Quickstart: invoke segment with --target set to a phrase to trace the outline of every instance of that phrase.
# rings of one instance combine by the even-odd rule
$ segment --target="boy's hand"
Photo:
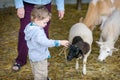
[[[63,46],[68,47],[69,45],[69,41],[65,40],[60,40],[60,44]]]

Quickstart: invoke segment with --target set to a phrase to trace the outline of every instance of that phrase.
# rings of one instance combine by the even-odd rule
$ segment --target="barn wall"
[[[9,6],[14,6],[14,0],[0,0],[0,8],[11,7]],[[78,0],[65,0],[65,3],[68,4],[76,4],[76,1]],[[82,0],[82,3],[87,3],[91,0]],[[53,0],[53,1],[54,1],[55,0]]]

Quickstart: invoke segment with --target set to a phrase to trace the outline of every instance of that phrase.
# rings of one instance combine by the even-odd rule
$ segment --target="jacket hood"
[[[25,40],[31,40],[31,37],[32,39],[34,32],[35,34],[36,29],[38,29],[38,26],[32,25],[31,23],[27,25],[24,31],[25,35]]]

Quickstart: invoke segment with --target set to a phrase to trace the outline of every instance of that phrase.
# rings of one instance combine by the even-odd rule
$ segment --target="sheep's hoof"
[[[76,70],[76,73],[80,73],[79,72],[78,68],[74,69]]]
[[[81,73],[84,75],[86,75],[86,73]]]
[[[83,71],[82,74],[85,75],[86,75],[86,71]]]

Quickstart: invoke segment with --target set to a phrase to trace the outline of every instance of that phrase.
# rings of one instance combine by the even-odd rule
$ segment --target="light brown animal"
[[[120,8],[120,0],[92,0],[89,4],[87,14],[86,12],[85,20],[84,18],[83,23],[87,25],[91,30],[94,30],[95,26],[101,24],[101,29],[104,23],[111,14],[115,9]]]

